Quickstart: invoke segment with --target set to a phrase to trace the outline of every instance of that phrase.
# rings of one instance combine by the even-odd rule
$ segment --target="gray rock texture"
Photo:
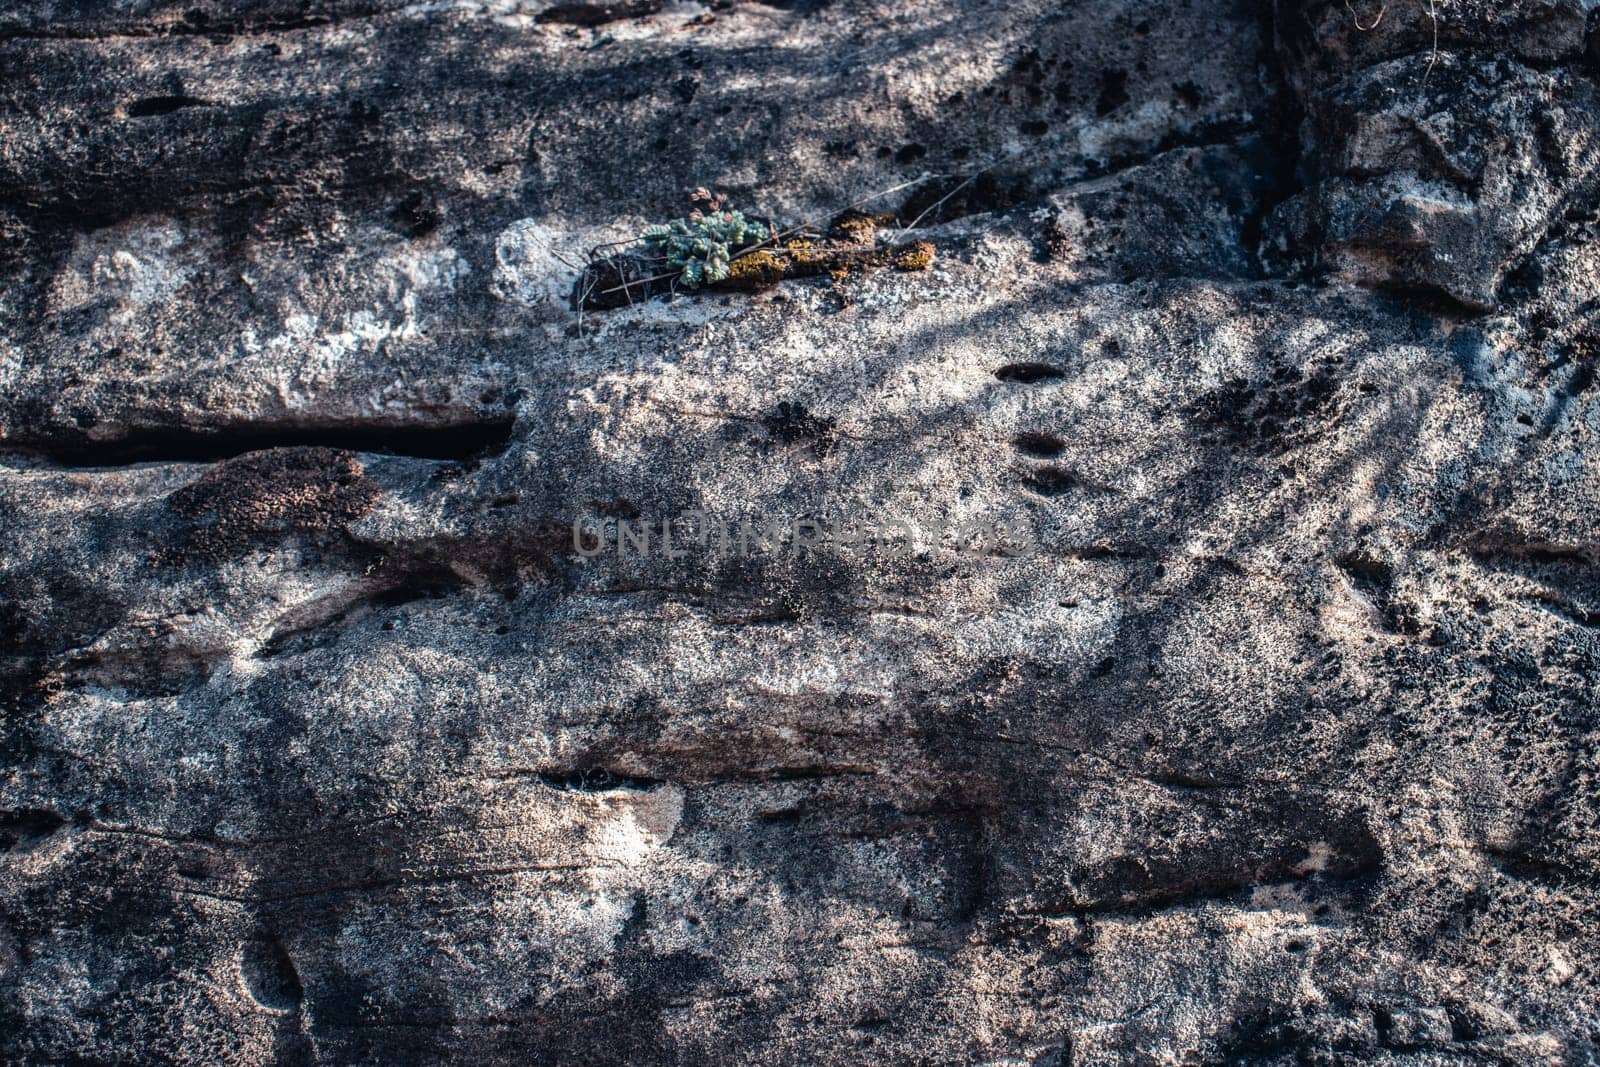
[[[809,0],[686,3],[16,0],[0,17],[0,1061],[24,1064],[1200,1064],[1579,1065],[1600,1058],[1600,393],[1600,101],[1587,0],[1389,2]],[[929,269],[841,271],[744,292],[684,292],[580,314],[570,296],[590,251],[685,211],[697,185],[762,218],[823,223],[849,205],[892,214],[937,250]]]

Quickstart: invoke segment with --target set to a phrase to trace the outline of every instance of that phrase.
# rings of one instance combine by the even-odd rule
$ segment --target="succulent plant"
[[[706,214],[696,211],[687,217],[648,227],[642,234],[642,239],[651,254],[662,259],[667,268],[677,271],[682,284],[691,290],[727,278],[732,257],[740,248],[769,239],[771,232],[766,224],[747,219],[742,212],[719,210]]]

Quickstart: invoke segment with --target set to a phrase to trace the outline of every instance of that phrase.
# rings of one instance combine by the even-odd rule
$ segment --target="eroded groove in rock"
[[[81,468],[106,468],[141,463],[178,463],[219,462],[250,453],[285,448],[321,448],[448,461],[473,460],[498,453],[511,441],[515,418],[507,416],[479,421],[433,423],[409,421],[387,424],[374,420],[345,425],[303,426],[267,423],[234,425],[202,430],[179,426],[133,430],[116,437],[92,439],[85,434],[74,437],[31,438],[23,433],[6,442],[19,450],[45,456],[59,465]]]
[[[214,0],[186,0],[182,3],[142,2],[103,12],[93,12],[93,5],[76,4],[62,5],[24,0],[0,17],[0,41],[15,39],[60,40],[95,42],[173,36],[223,36],[288,33],[401,10],[408,5],[404,0],[316,0],[308,3],[291,0],[247,0],[243,3],[219,3]]]

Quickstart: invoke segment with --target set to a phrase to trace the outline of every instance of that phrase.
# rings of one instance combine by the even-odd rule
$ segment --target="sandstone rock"
[[[180,4],[18,4],[0,20],[0,529],[0,1056],[11,1062],[784,1064],[1581,1063],[1595,1056],[1600,566],[1591,77],[1574,6],[1440,4],[1442,57],[1411,22],[1351,33],[1335,5],[1159,4],[731,3],[552,21],[548,4]],[[702,184],[765,216],[821,222],[863,199],[936,247],[929,269],[789,279],[762,291],[681,293],[581,315],[567,300],[591,250],[674,214]]]
[[[1281,4],[1280,35],[1307,118],[1304,134],[1306,190],[1282,215],[1296,242],[1320,240],[1324,261],[1352,282],[1437,295],[1479,311],[1495,308],[1503,276],[1529,256],[1564,214],[1584,212],[1595,195],[1597,100],[1584,54],[1586,4],[1565,0],[1534,0],[1510,4],[1457,3],[1383,6],[1369,26],[1353,4]]]
[[[1395,1013],[1389,1017],[1386,1036],[1389,1044],[1401,1049],[1411,1049],[1449,1042],[1453,1034],[1450,1018],[1443,1008],[1433,1007],[1412,1009]]]

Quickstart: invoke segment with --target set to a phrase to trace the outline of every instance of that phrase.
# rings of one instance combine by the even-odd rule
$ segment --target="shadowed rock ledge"
[[[1600,507],[1596,216],[1600,123],[1588,2],[1085,4],[835,0],[646,4],[22,0],[0,14],[0,1004],[0,1059],[16,1063],[931,1064],[1581,1064],[1600,1056]],[[683,212],[698,185],[761,217],[820,225],[854,205],[935,250],[925,270],[842,270],[741,291],[676,292],[597,313],[571,307],[589,253]],[[914,542],[738,544],[768,520],[831,523],[900,519]],[[962,545],[962,523],[1023,533],[1027,546]]]

